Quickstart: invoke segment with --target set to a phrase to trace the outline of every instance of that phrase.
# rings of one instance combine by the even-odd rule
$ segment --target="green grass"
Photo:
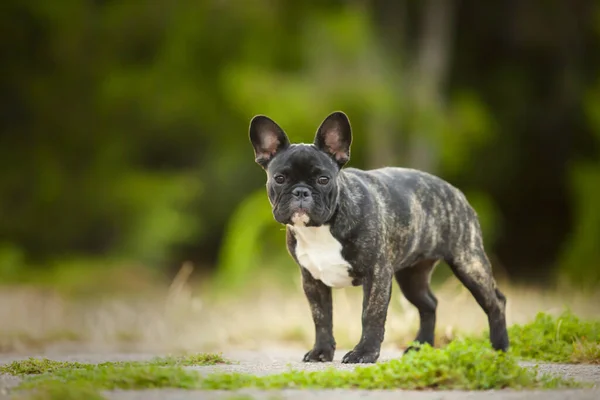
[[[60,382],[53,382],[37,387],[30,391],[21,393],[15,397],[11,397],[16,400],[79,400],[83,399],[90,400],[105,400],[106,398],[96,389],[87,385],[80,385],[78,386],[70,385]]]
[[[487,338],[478,337],[455,340],[442,349],[433,348],[427,345],[398,359],[371,365],[359,366],[351,371],[341,371],[332,367],[324,371],[311,372],[292,370],[278,374],[264,376],[236,373],[215,373],[203,377],[196,371],[182,368],[193,365],[210,365],[227,362],[218,354],[202,354],[190,356],[157,358],[149,361],[119,362],[91,364],[32,358],[0,366],[1,373],[26,376],[19,388],[21,393],[29,393],[31,399],[69,399],[83,396],[92,399],[101,399],[101,390],[163,388],[236,390],[245,388],[274,389],[296,388],[329,389],[349,388],[366,389],[406,389],[415,390],[434,389],[473,390],[578,387],[583,385],[570,380],[538,374],[536,369],[524,368],[518,365],[519,358],[551,362],[600,362],[600,321],[583,321],[567,312],[558,317],[540,314],[530,324],[510,326],[511,349],[508,353],[492,351]]]
[[[0,373],[15,375],[25,375],[26,379],[18,388],[22,396],[16,398],[22,400],[60,400],[81,399],[97,400],[104,399],[99,390],[124,389],[159,388],[165,387],[192,388],[197,385],[198,375],[192,371],[186,371],[180,367],[189,366],[212,365],[220,363],[229,363],[219,354],[197,354],[185,356],[175,356],[156,358],[149,361],[108,362],[97,364],[93,364],[74,362],[64,362],[45,359],[31,358],[0,366]]]
[[[197,388],[200,375],[194,370],[186,370],[180,367],[148,365],[142,366],[114,366],[101,366],[91,369],[61,369],[49,374],[44,374],[32,377],[24,381],[18,388],[23,389],[33,389],[61,382],[76,387],[89,387],[99,390],[111,390],[120,389],[125,390],[144,389],[171,388],[192,389]]]
[[[32,375],[50,373],[61,369],[78,368],[84,368],[88,365],[76,362],[64,362],[45,359],[30,358],[26,360],[14,361],[12,363],[0,366],[0,373],[14,375]]]
[[[245,388],[272,389],[297,388],[329,389],[344,388],[373,389],[458,389],[471,390],[575,387],[575,382],[547,376],[539,376],[535,370],[519,367],[516,358],[508,354],[493,351],[490,347],[476,340],[456,340],[443,349],[436,349],[429,346],[422,346],[419,352],[409,353],[403,358],[366,366],[360,366],[352,371],[342,371],[331,368],[325,371],[311,372],[292,370],[284,373],[262,376],[234,373],[214,373],[203,377],[196,371],[181,368],[189,361],[164,361],[145,363],[110,363],[100,364],[92,367],[88,364],[73,364],[69,367],[59,364],[47,363],[42,367],[33,368],[29,366],[11,370],[15,372],[33,371],[38,374],[26,378],[18,389],[46,393],[50,389],[57,391],[63,386],[98,391],[120,389],[127,390],[155,388],[207,389],[235,390]]]
[[[558,317],[553,317],[544,313],[539,313],[534,320],[528,324],[511,326],[508,331],[511,344],[510,353],[517,357],[529,360],[566,363],[600,363],[600,321],[584,321],[569,312],[565,312]]]
[[[352,371],[343,371],[332,369],[317,372],[291,371],[284,373],[259,377],[246,374],[216,374],[208,376],[200,382],[200,387],[204,389],[216,389],[233,390],[251,387],[262,389],[304,388],[321,389],[355,388],[360,389],[407,389],[411,390],[438,389],[484,390],[510,388],[516,389],[531,388],[549,388],[578,386],[575,382],[551,377],[546,375],[538,376],[537,370],[520,367],[515,357],[497,352],[475,340],[460,340],[451,343],[443,349],[436,349],[429,346],[422,346],[419,352],[412,352],[402,358],[367,366],[360,366]]]
[[[596,364],[600,364],[600,342],[591,342],[586,340],[584,341],[580,341],[574,344],[573,353],[570,358],[573,363],[581,363]]]
[[[92,370],[112,367],[129,368],[144,367],[149,366],[160,367],[212,365],[220,363],[228,363],[220,354],[208,354],[202,353],[193,355],[174,357],[176,356],[162,357],[155,358],[149,361],[108,362],[97,364],[92,364],[76,362],[65,362],[46,359],[30,358],[26,360],[16,361],[9,364],[0,366],[0,373],[15,375],[31,375],[52,373],[61,370],[73,370],[71,369]]]

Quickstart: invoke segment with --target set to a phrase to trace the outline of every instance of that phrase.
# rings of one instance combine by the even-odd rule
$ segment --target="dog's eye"
[[[274,178],[275,182],[278,184],[283,184],[285,181],[285,177],[282,175],[276,175]]]
[[[326,185],[329,181],[329,178],[325,176],[323,176],[318,178],[317,182],[322,185]]]

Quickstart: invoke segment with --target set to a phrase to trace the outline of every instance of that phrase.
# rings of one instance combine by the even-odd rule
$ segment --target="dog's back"
[[[405,249],[400,260],[404,267],[424,258],[443,259],[464,248],[480,247],[481,235],[476,213],[460,190],[437,176],[415,169],[391,167],[369,170],[361,170],[353,168],[347,168],[342,171],[348,180],[355,183],[352,187],[362,191],[366,197],[370,197],[379,214],[385,217],[380,223],[383,227],[394,227],[389,233],[392,241],[397,242],[400,248]]]

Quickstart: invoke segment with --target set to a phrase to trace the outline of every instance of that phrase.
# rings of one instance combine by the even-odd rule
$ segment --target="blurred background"
[[[229,289],[295,280],[299,272],[284,247],[284,231],[272,219],[264,188],[265,175],[255,163],[247,128],[252,115],[265,114],[276,120],[294,141],[311,142],[319,122],[335,109],[347,112],[354,127],[351,167],[370,168],[391,165],[419,168],[440,176],[463,190],[481,217],[487,248],[497,276],[508,284],[551,288],[567,284],[579,291],[598,289],[600,274],[600,2],[591,0],[554,0],[486,2],[471,0],[263,0],[243,1],[209,0],[149,1],[74,0],[66,2],[3,0],[0,6],[1,101],[0,126],[0,278],[5,296],[15,287],[43,287],[74,294],[124,290],[130,294],[141,293],[148,287],[174,285],[174,276],[204,287]],[[308,307],[301,302],[302,318],[309,318]]]

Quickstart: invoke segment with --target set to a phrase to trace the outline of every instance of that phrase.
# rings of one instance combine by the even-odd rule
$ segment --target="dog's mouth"
[[[291,217],[291,222],[296,226],[305,226],[310,222],[310,218],[307,210],[303,208],[300,208],[294,212]]]

